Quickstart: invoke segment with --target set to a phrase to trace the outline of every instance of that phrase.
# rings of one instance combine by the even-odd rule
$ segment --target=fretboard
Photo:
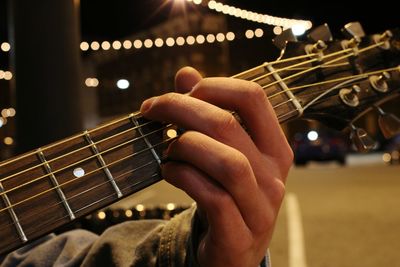
[[[132,194],[162,179],[159,173],[159,166],[162,160],[162,154],[171,139],[167,134],[167,130],[173,126],[146,120],[136,113],[124,117],[39,149],[35,150],[0,163],[0,238],[0,255],[18,247],[78,218],[91,213],[112,203],[124,197]],[[266,64],[233,77],[255,81],[263,86],[269,85],[266,90],[267,95],[277,95],[270,100],[281,123],[299,115],[299,109],[296,105],[296,100],[285,87],[279,76],[273,74],[273,70]]]

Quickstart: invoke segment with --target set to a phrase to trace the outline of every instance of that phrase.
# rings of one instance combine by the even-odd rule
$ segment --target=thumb
[[[191,91],[192,89],[202,78],[201,74],[195,69],[191,67],[184,67],[179,70],[176,74],[175,79],[175,90],[180,93],[186,93]]]

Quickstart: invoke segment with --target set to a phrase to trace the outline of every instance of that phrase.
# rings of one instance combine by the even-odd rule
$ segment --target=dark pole
[[[9,34],[12,48],[11,61],[15,76],[15,96],[17,115],[16,119],[17,127],[16,137],[17,145],[17,154],[49,143],[80,131],[82,127],[80,97],[80,91],[83,84],[81,76],[81,61],[79,47],[79,28],[76,8],[73,0],[43,0],[37,1],[15,0],[9,0],[10,28]]]

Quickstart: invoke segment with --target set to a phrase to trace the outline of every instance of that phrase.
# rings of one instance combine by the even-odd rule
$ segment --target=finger
[[[225,110],[206,102],[189,96],[175,93],[169,93],[162,96],[149,99],[144,102],[141,107],[141,111],[144,116],[150,119],[154,119],[176,124],[180,127],[189,130],[194,130],[205,134],[219,141],[232,146],[244,153],[253,160],[258,156],[258,151],[254,144],[246,132],[231,114]]]
[[[201,74],[195,69],[191,67],[184,67],[177,72],[175,78],[175,88],[177,92],[182,93],[186,93],[192,90],[192,89],[202,78]]]
[[[202,171],[223,187],[232,197],[239,209],[247,225],[252,229],[259,224],[260,220],[259,215],[264,213],[265,206],[261,207],[260,203],[263,203],[259,190],[256,178],[253,172],[249,161],[242,153],[235,149],[198,132],[187,131],[170,145],[167,152],[169,158],[180,161],[186,162]],[[208,160],[203,160],[205,156]],[[253,212],[249,213],[250,209]]]
[[[190,95],[223,108],[235,111],[239,114],[251,136],[259,149],[263,152],[268,152],[268,154],[276,157],[287,156],[291,151],[286,139],[280,126],[274,110],[269,102],[265,93],[260,85],[243,80],[226,78],[207,78],[198,83],[191,92]]]
[[[171,184],[183,190],[201,206],[206,213],[209,229],[219,236],[220,242],[225,243],[235,243],[240,242],[240,232],[251,233],[244,221],[234,201],[228,193],[220,186],[211,180],[206,174],[194,167],[182,162],[169,162],[163,165],[162,172],[163,177]]]

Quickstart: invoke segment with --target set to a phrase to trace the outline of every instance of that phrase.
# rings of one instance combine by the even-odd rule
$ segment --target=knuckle
[[[275,179],[274,185],[270,187],[268,193],[271,204],[278,209],[279,209],[285,195],[286,189],[286,188],[283,182],[278,179]]]
[[[294,153],[290,146],[287,144],[285,147],[285,157],[283,158],[285,166],[288,167],[290,167],[292,165],[294,158]]]
[[[215,133],[217,138],[224,140],[224,138],[237,130],[240,126],[238,122],[235,117],[231,114],[230,113],[226,113],[218,118],[221,118],[217,121],[215,129]]]
[[[245,157],[245,155],[238,151],[234,151],[234,152],[228,154],[222,159],[221,166],[223,169],[223,174],[224,172],[227,177],[229,177],[230,181],[237,182],[239,182],[249,176],[251,172],[251,168],[249,160]]]
[[[177,96],[178,94],[171,92],[169,92],[159,97],[159,103],[162,105],[169,106],[174,104],[177,103]]]
[[[251,98],[253,100],[260,100],[264,101],[266,98],[266,94],[263,88],[259,84],[254,82],[250,82],[248,88],[248,90],[246,90],[247,94],[247,97]]]

